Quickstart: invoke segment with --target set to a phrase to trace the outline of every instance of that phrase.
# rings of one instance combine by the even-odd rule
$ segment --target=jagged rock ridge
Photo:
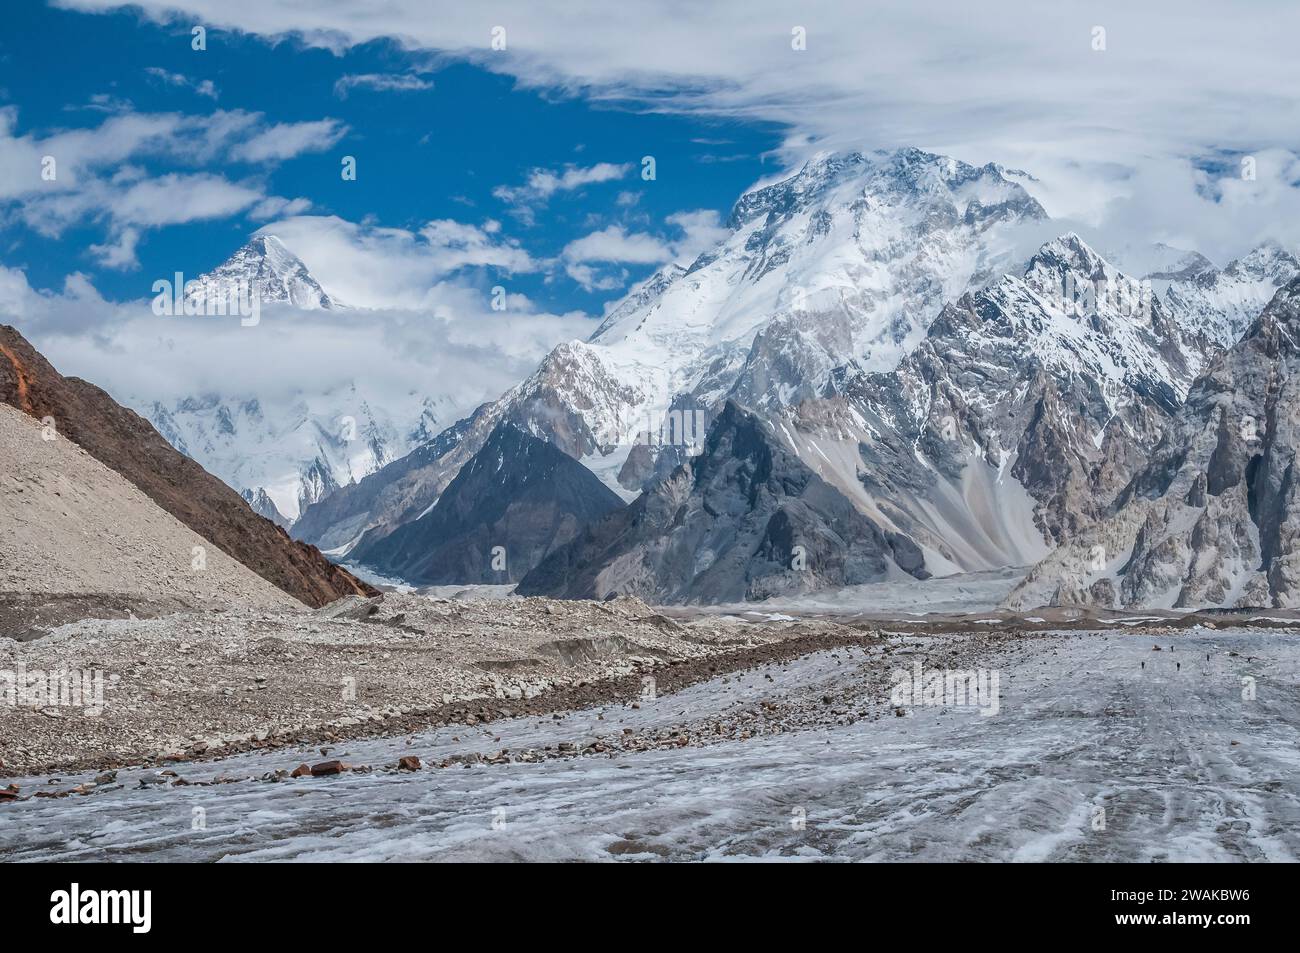
[[[1010,606],[1081,603],[1108,606],[1185,607],[1300,606],[1300,498],[1295,469],[1300,434],[1300,278],[1280,290],[1235,346],[1218,357],[1196,382],[1166,437],[1116,502],[1114,512],[1047,557],[1010,596]]]

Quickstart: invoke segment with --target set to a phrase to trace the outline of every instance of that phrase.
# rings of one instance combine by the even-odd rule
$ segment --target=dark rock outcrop
[[[550,555],[518,584],[519,594],[602,599],[613,593],[637,595],[654,602],[725,602],[747,600],[881,580],[906,573],[920,579],[927,576],[920,550],[904,536],[884,533],[836,489],[824,481],[778,442],[768,425],[730,400],[710,430],[702,452],[628,506],[586,529],[574,541]]]
[[[623,507],[623,501],[581,464],[552,444],[505,423],[497,426],[477,454],[464,465],[429,512],[389,534],[363,539],[350,555],[357,562],[409,582],[423,584],[484,584],[516,582],[554,549],[572,540],[583,527]]]

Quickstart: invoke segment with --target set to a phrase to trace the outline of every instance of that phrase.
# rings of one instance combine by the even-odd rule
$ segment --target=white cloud
[[[121,229],[112,241],[89,246],[90,253],[106,268],[124,270],[137,268],[139,263],[136,257],[136,249],[140,236],[139,228],[127,227]]]
[[[223,177],[207,173],[189,175],[171,173],[135,182],[115,197],[106,197],[104,203],[116,221],[153,227],[226,217],[246,209],[262,196],[261,190],[230,182]]]
[[[378,406],[404,406],[412,395],[451,395],[465,412],[484,400],[494,399],[528,373],[558,343],[589,334],[592,322],[583,314],[560,315],[534,311],[523,296],[511,295],[509,311],[492,311],[489,298],[475,289],[444,280],[426,291],[421,309],[303,311],[278,305],[264,307],[257,327],[242,327],[238,319],[154,316],[148,299],[124,302],[106,301],[83,275],[71,274],[57,293],[34,290],[21,270],[0,266],[0,323],[14,323],[61,371],[95,382],[120,401],[138,407],[186,396],[219,393],[233,398],[254,396],[268,404],[332,392],[352,384]]]
[[[417,309],[429,307],[439,282],[463,270],[490,267],[512,274],[536,271],[540,265],[515,242],[498,238],[491,222],[482,227],[446,220],[431,221],[417,231],[357,224],[334,216],[299,216],[272,222],[259,230],[260,234],[275,234],[317,275],[327,282],[325,289],[353,307],[384,309]]]
[[[313,203],[304,197],[299,197],[292,200],[277,196],[269,196],[260,201],[247,213],[249,218],[259,221],[282,217],[296,216],[304,214],[313,208]]]
[[[621,226],[612,225],[570,242],[565,247],[562,254],[567,261],[599,261],[650,264],[665,261],[671,254],[667,245],[652,236],[642,233],[629,233]]]
[[[299,214],[312,207],[304,198],[290,200],[267,194],[261,180],[232,181],[216,173],[191,171],[194,165],[237,158],[264,165],[333,144],[346,130],[335,120],[267,125],[262,114],[219,110],[207,115],[118,113],[93,127],[16,135],[18,110],[0,106],[0,215],[10,209],[16,218],[43,235],[56,237],[70,226],[91,222],[104,224],[107,240],[88,247],[91,254],[109,268],[135,267],[135,248],[144,229],[226,217],[246,212],[260,218]],[[146,161],[179,168],[146,176]]]
[[[509,56],[491,51],[485,19],[473,5],[448,8],[430,18],[424,0],[392,0],[358,17],[348,0],[320,0],[308,7],[251,0],[133,0],[151,16],[165,20],[181,9],[189,17],[270,37],[291,34],[335,50],[381,37],[400,37],[407,48],[437,50],[513,76],[526,86],[557,88],[601,100],[647,103],[652,109],[782,123],[790,132],[781,157],[788,168],[817,148],[917,146],[979,163],[991,160],[1028,170],[1042,180],[1040,196],[1053,216],[1125,222],[1134,237],[1159,228],[1194,200],[1191,177],[1182,173],[1188,159],[1224,151],[1234,156],[1276,149],[1300,152],[1300,128],[1294,121],[1294,37],[1300,33],[1300,6],[1289,0],[1258,0],[1246,14],[1214,0],[1185,0],[1176,7],[1119,0],[1007,0],[993,13],[976,14],[964,0],[886,6],[815,0],[793,7],[784,0],[681,6],[666,17],[658,6],[572,0],[561,8],[519,0],[498,2],[494,21],[508,25]],[[1197,221],[1196,245],[1248,246],[1260,232],[1300,227],[1258,202],[1250,213]],[[1162,174],[1182,183],[1182,190],[1161,188],[1158,208],[1132,188]],[[121,0],[60,0],[79,9],[116,9]],[[807,49],[791,49],[791,29],[805,27]],[[1093,50],[1093,27],[1106,29],[1106,49]],[[1140,223],[1137,208],[1155,214],[1146,226]]]
[[[337,80],[334,86],[334,93],[341,98],[346,98],[353,89],[361,88],[384,92],[393,91],[397,92],[424,91],[434,88],[433,80],[411,73],[405,74],[348,74]]]
[[[65,334],[80,335],[88,330],[97,329],[119,312],[119,306],[104,299],[82,273],[73,273],[66,277],[61,292],[38,291],[32,287],[22,269],[0,266],[0,323],[14,324],[22,330],[45,327]]]
[[[277,124],[261,132],[246,142],[232,148],[231,158],[256,163],[271,161],[276,162],[292,158],[304,153],[325,151],[339,141],[348,129],[342,124],[332,118],[319,121]]]
[[[688,263],[723,240],[730,232],[721,222],[717,210],[708,209],[704,210],[682,211],[668,216],[666,222],[681,231],[681,236],[673,243],[673,255],[675,259]]]
[[[22,207],[21,216],[28,225],[42,234],[56,236],[68,227],[83,220],[105,217],[110,221],[110,231],[117,237],[126,226],[153,228],[190,222],[223,218],[243,212],[265,197],[260,187],[231,182],[223,177],[207,173],[183,174],[169,173],[154,178],[118,176],[110,180],[91,179],[75,190],[58,191],[28,199]],[[119,268],[133,261],[119,258]]]
[[[171,72],[159,67],[147,67],[145,70],[146,74],[168,85],[192,90],[197,94],[214,100],[218,99],[218,92],[211,80],[196,81],[182,74]]]
[[[720,223],[716,210],[693,210],[674,213],[665,220],[680,235],[662,238],[643,232],[630,232],[622,225],[611,225],[569,242],[559,256],[564,263],[566,273],[588,291],[610,291],[625,287],[629,274],[624,268],[602,269],[601,265],[644,264],[660,264],[674,260],[687,264],[720,241],[730,232]]]
[[[567,243],[561,254],[566,273],[588,291],[610,291],[623,287],[629,278],[625,268],[617,268],[612,271],[593,267],[593,263],[604,264],[655,264],[666,260],[671,254],[670,249],[658,239],[643,233],[629,233],[621,226],[612,225]]]
[[[525,184],[517,187],[499,186],[493,190],[493,196],[512,206],[512,213],[531,226],[535,218],[534,209],[543,205],[556,193],[575,190],[587,185],[608,182],[623,178],[631,170],[631,164],[618,164],[601,162],[588,167],[570,165],[561,171],[536,168],[530,172]]]

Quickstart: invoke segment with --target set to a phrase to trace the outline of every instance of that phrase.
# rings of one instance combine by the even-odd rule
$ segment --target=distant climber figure
[[[1145,663],[1144,659],[1141,663],[1141,666],[1144,671],[1145,668]]]
[[[1181,667],[1181,663],[1180,662],[1176,662],[1176,671],[1180,671]]]

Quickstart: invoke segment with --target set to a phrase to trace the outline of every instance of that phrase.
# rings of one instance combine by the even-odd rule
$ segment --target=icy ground
[[[543,761],[270,782],[251,779],[209,787],[139,786],[154,770],[121,771],[117,782],[88,795],[0,804],[0,860],[605,860],[609,859],[1080,860],[1092,861],[1295,860],[1300,854],[1300,697],[1295,637],[1264,630],[1202,631],[1177,635],[1119,632],[1032,637],[1000,659],[1001,711],[988,718],[969,708],[924,707],[828,727],[801,727],[797,713],[868,682],[869,651],[828,652],[710,682],[635,708],[619,706],[552,719],[522,719],[476,728],[446,728],[418,737],[351,743],[331,756],[380,768],[411,752],[434,764],[451,754],[589,743],[595,736],[689,725],[767,701],[792,714],[787,732],[693,747],[555,758]],[[322,760],[318,752],[279,751],[175,768],[188,780],[257,777],[269,770]],[[901,640],[890,664],[910,665],[908,640]],[[1255,679],[1256,700],[1242,700],[1243,676]],[[20,781],[25,793],[47,784],[43,778]]]
[[[760,610],[803,616],[811,615],[838,616],[865,614],[903,619],[914,619],[929,613],[957,613],[995,610],[1027,573],[1025,568],[1009,567],[994,570],[938,576],[921,581],[909,577],[890,581],[849,586],[809,593],[793,597],[779,597],[759,602],[705,607],[701,611],[731,613],[742,617],[763,614]]]

